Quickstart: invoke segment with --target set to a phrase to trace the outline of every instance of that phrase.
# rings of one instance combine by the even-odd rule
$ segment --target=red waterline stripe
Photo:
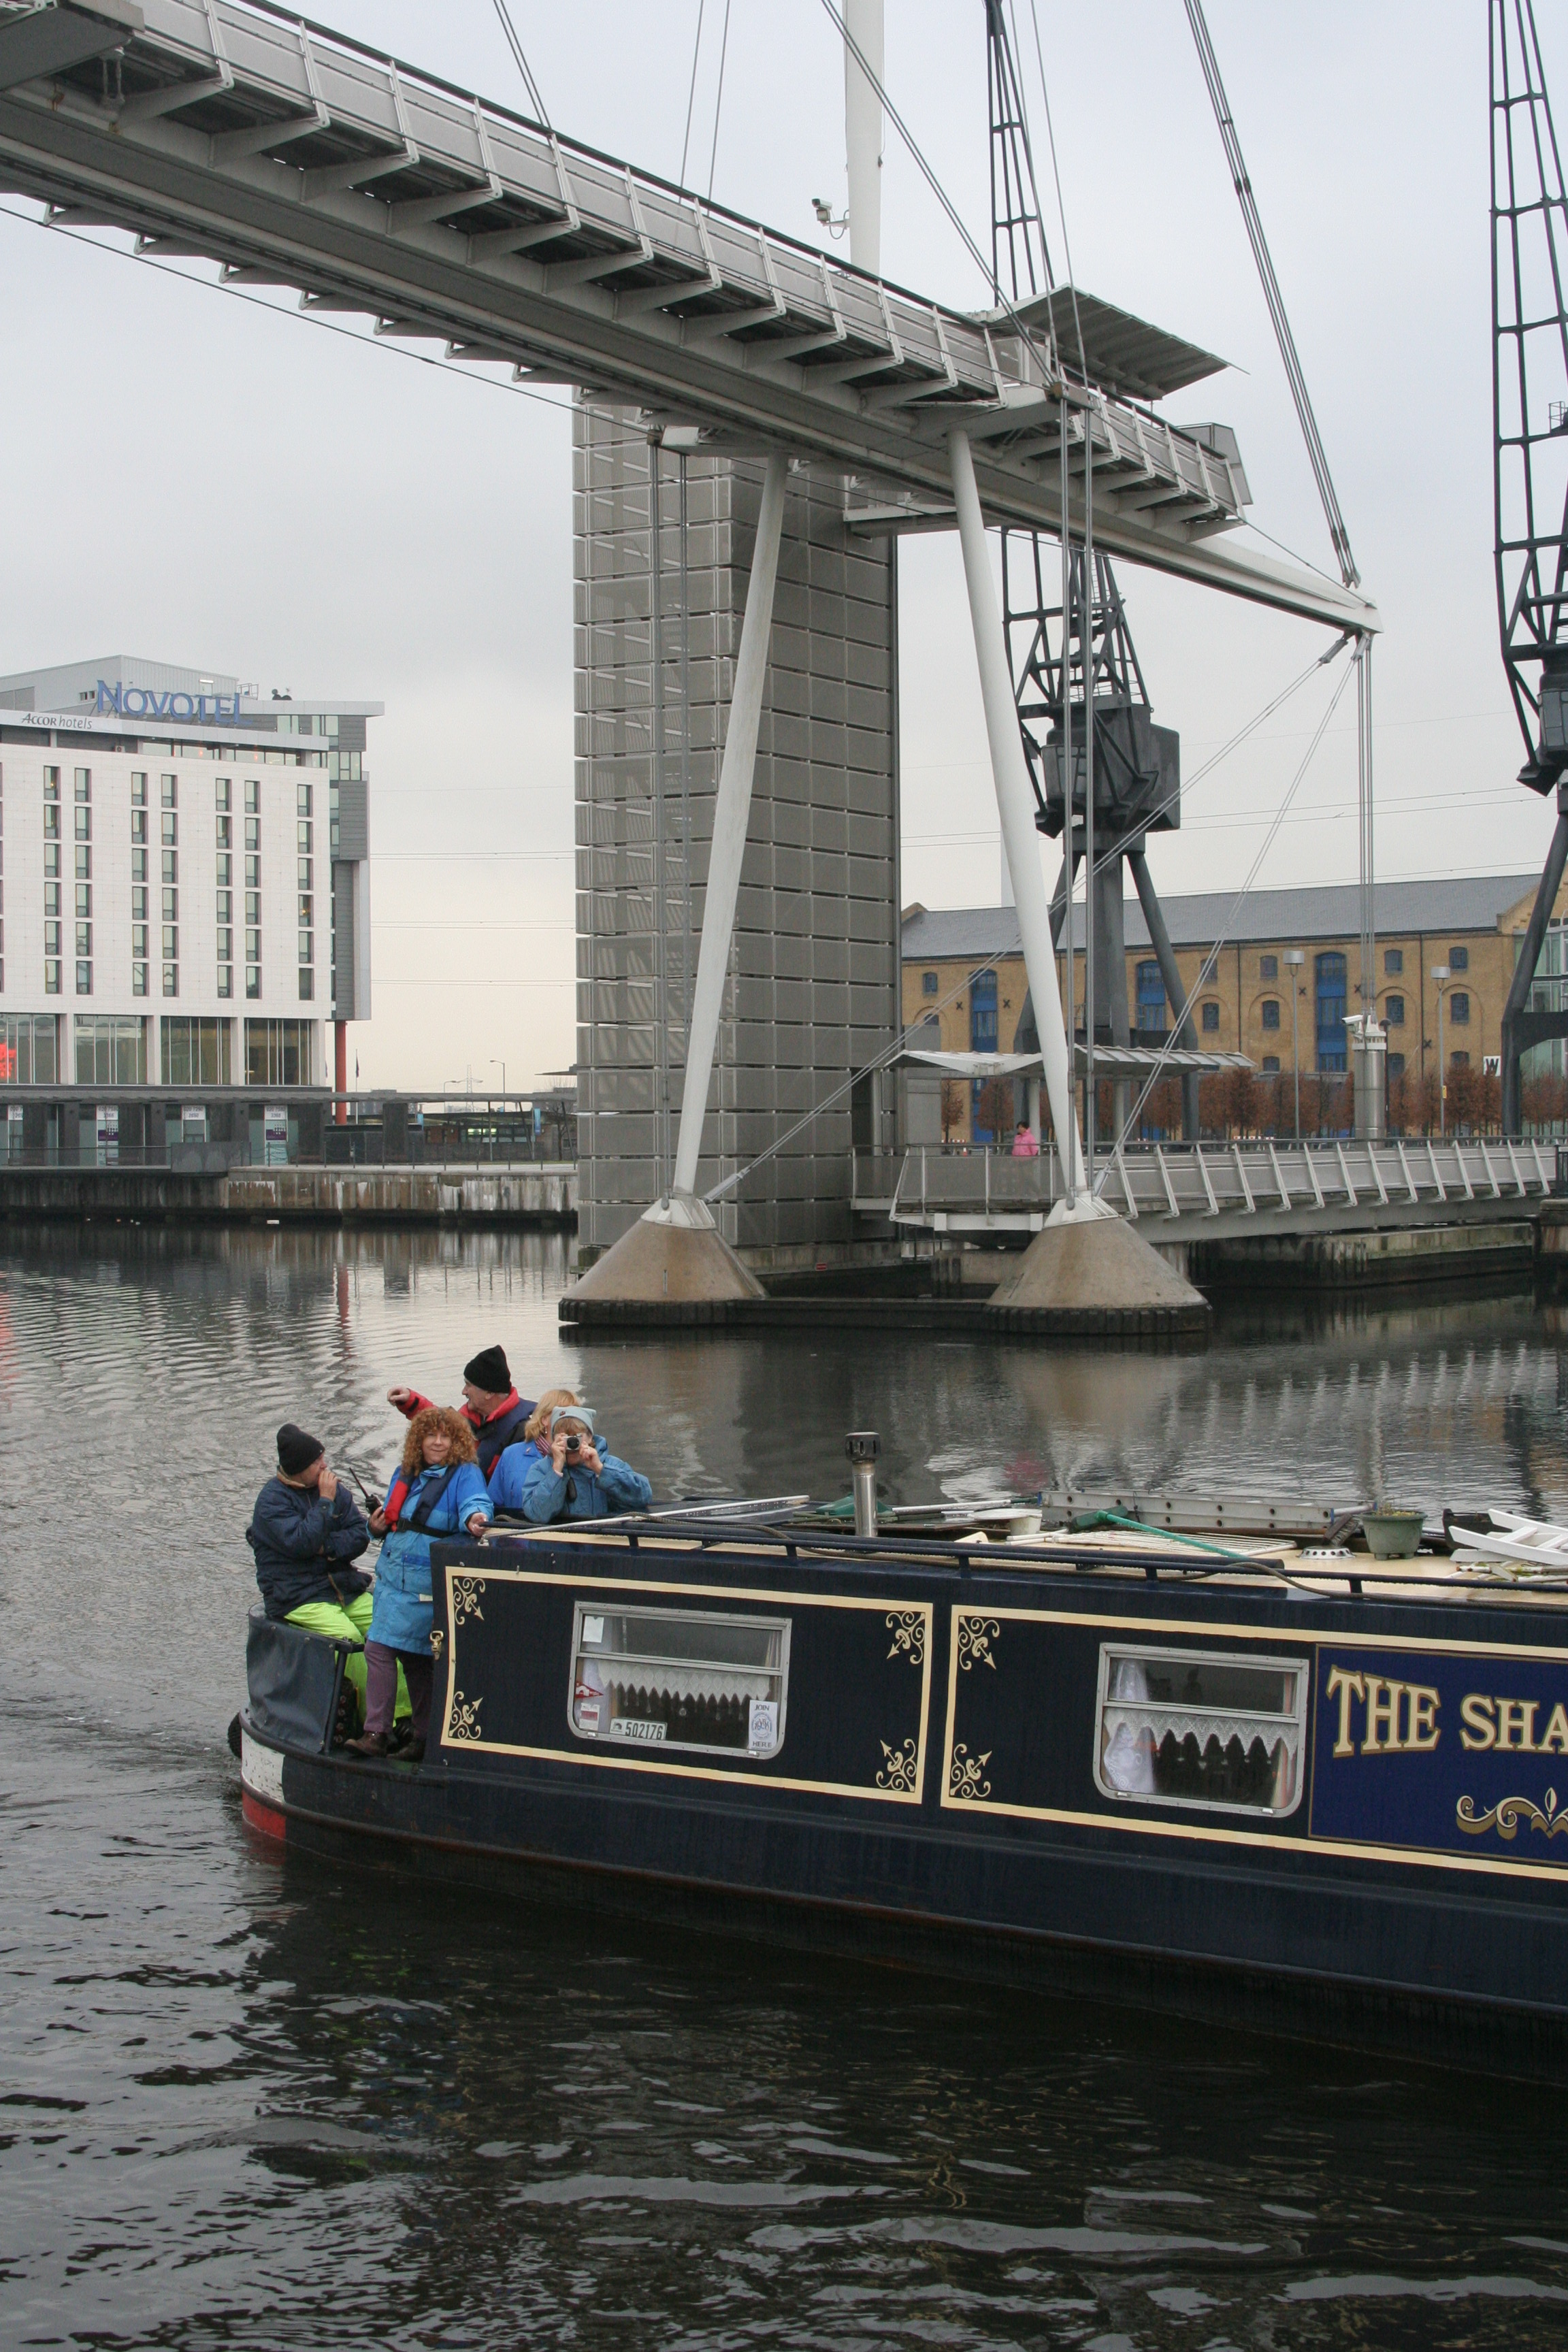
[[[281,1842],[286,1840],[287,1831],[286,1815],[266,1804],[247,1788],[242,1792],[242,1815],[250,1826],[262,1833],[275,1838]]]

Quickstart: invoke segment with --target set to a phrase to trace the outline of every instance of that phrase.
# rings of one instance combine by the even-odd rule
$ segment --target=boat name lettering
[[[1360,1754],[1383,1755],[1429,1750],[1437,1748],[1441,1733],[1436,1718],[1441,1703],[1438,1688],[1335,1667],[1328,1675],[1325,1687],[1326,1697],[1338,1700],[1337,1735],[1332,1752],[1337,1759],[1356,1753],[1354,1710],[1358,1702],[1362,1709]]]
[[[1486,1853],[1497,1861],[1568,1866],[1568,1816],[1557,1810],[1562,1769],[1568,1765],[1568,1654],[1527,1657],[1499,1651],[1342,1650],[1327,1643],[1318,1646],[1310,1835],[1425,1852]],[[1538,1759],[1542,1768],[1538,1787],[1521,1761]]]
[[[1568,1754],[1568,1708],[1561,1701],[1552,1707],[1539,1739],[1535,1735],[1536,1717],[1544,1711],[1542,1702],[1468,1693],[1461,1703],[1461,1743],[1465,1749]]]

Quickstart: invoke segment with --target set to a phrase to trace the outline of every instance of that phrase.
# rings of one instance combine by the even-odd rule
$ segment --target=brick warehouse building
[[[1412,1093],[1437,1076],[1439,999],[1444,1060],[1451,1072],[1495,1073],[1500,1051],[1500,1019],[1539,878],[1531,873],[1377,885],[1375,1009],[1386,1030],[1389,1084]],[[1360,1008],[1359,891],[1352,884],[1253,892],[1193,1007],[1198,1045],[1245,1054],[1262,1076],[1338,1077],[1348,1066],[1344,1016]],[[928,909],[906,908],[902,923],[903,1019],[908,1031],[935,1019],[943,1050],[1011,1050],[1026,986],[1015,908]],[[1131,899],[1124,909],[1129,1023],[1140,1043],[1155,1043],[1166,1034],[1172,1014],[1140,907]],[[1235,898],[1232,891],[1170,897],[1162,901],[1184,985],[1191,993]],[[1542,954],[1537,998],[1563,986],[1568,898],[1565,882]],[[1075,908],[1075,1002],[1080,1028],[1084,996],[1083,908]],[[1526,1079],[1562,1070],[1562,1047],[1542,1047],[1525,1058]],[[973,1089],[953,1139],[986,1140]],[[1058,956],[1058,983],[1066,995],[1066,954]]]

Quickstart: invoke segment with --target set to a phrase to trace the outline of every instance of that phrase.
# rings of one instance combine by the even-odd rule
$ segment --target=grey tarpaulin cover
[[[289,1623],[268,1620],[258,1605],[249,1614],[247,1651],[249,1716],[257,1731],[291,1747],[326,1751],[334,1725],[343,1658],[349,1646]]]

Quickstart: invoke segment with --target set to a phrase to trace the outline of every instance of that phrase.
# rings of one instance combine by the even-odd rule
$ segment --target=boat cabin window
[[[1300,1798],[1307,1674],[1306,1661],[1103,1644],[1100,1653],[1095,1776],[1100,1793],[1112,1799],[1282,1816],[1293,1811]]]
[[[766,1759],[779,1751],[784,1738],[789,1636],[789,1621],[658,1609],[627,1611],[579,1601],[575,1612],[571,1727],[581,1738],[624,1744],[658,1744],[704,1752],[729,1752]]]

